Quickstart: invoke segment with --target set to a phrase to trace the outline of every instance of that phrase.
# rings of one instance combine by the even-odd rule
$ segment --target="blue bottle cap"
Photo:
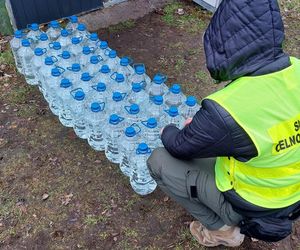
[[[14,32],[14,36],[17,38],[22,38],[22,34],[23,35],[21,30],[17,30]]]
[[[132,127],[127,127],[125,131],[125,135],[128,137],[134,137],[136,134],[136,132],[134,128]]]
[[[108,47],[108,43],[105,41],[101,41],[100,44],[100,48],[103,49],[107,49]]]
[[[154,118],[149,118],[147,121],[147,127],[152,128],[158,127],[157,126],[157,120]]]
[[[51,57],[46,57],[45,60],[45,65],[53,65],[54,63],[53,58]]]
[[[118,124],[120,120],[118,115],[114,114],[112,114],[109,119],[109,123],[114,125]]]
[[[73,15],[74,16],[70,16],[69,18],[72,24],[73,23],[77,23],[78,21],[78,17]]]
[[[83,100],[85,97],[85,93],[83,91],[79,90],[75,93],[75,97],[74,98],[79,101]]]
[[[185,102],[188,106],[192,107],[196,105],[197,101],[195,97],[193,96],[188,96],[186,102]]]
[[[160,75],[158,74],[154,76],[153,81],[154,83],[158,84],[162,84],[164,81],[163,77]]]
[[[39,39],[41,40],[39,41],[47,41],[48,39],[48,35],[45,33],[43,33],[41,34]]]
[[[97,88],[96,88],[98,92],[104,92],[106,90],[106,86],[105,83],[100,82],[97,84]]]
[[[101,107],[99,103],[97,102],[95,102],[91,104],[91,111],[93,112],[97,112],[101,111]]]
[[[82,51],[83,53],[83,54],[87,55],[91,53],[91,51],[90,47],[86,46],[84,46]]]
[[[140,92],[142,89],[142,87],[140,83],[133,83],[132,86],[132,91],[136,92]]]
[[[129,113],[132,114],[138,114],[140,110],[138,105],[137,104],[133,104],[130,106]]]
[[[57,77],[61,75],[61,73],[59,69],[57,68],[53,68],[51,71],[51,75],[55,77]]]
[[[122,101],[123,98],[121,93],[119,92],[113,92],[113,96],[112,97],[113,101],[119,102],[117,101]]]
[[[67,88],[71,86],[71,83],[69,79],[65,78],[61,80],[60,87],[65,88]]]
[[[27,47],[31,46],[30,45],[30,43],[28,39],[23,39],[22,42],[22,46]]]
[[[55,28],[59,28],[60,26],[58,21],[55,20],[50,22],[50,27]]]
[[[71,53],[70,55],[69,51],[63,51],[62,54],[62,58],[65,59],[69,59],[71,57]]]
[[[34,53],[36,56],[40,56],[43,55],[43,49],[41,48],[35,48]]]
[[[121,74],[117,73],[116,76],[116,80],[119,84],[120,83],[125,81],[125,78],[123,74]]]
[[[178,111],[177,107],[175,106],[171,106],[169,110],[169,114],[171,117],[175,117],[179,114]]]
[[[84,72],[86,73],[82,73],[81,78],[82,81],[90,81],[92,77],[90,75],[88,72]]]
[[[107,74],[105,73],[110,73],[110,69],[108,65],[102,65],[101,70],[100,68],[101,73]]]
[[[179,94],[181,92],[181,88],[179,84],[173,84],[170,90],[171,92],[175,94]]]
[[[32,23],[30,26],[30,30],[35,31],[37,31],[39,29],[39,25],[36,23]]]
[[[90,40],[92,41],[96,41],[100,38],[98,38],[98,34],[96,33],[92,33],[90,36]]]
[[[135,70],[136,74],[139,74],[140,75],[145,73],[145,67],[141,65],[138,65]]]
[[[70,34],[69,33],[66,29],[62,29],[64,30],[61,30],[61,35],[62,37],[66,37]]]
[[[74,72],[78,72],[82,69],[81,68],[80,64],[76,63],[75,63],[73,64],[72,65],[71,70]]]
[[[71,40],[73,45],[74,43],[75,45],[80,43],[80,39],[78,37],[73,37]]]
[[[61,44],[58,42],[53,42],[53,49],[55,50],[57,50],[61,49]]]
[[[110,50],[109,52],[109,56],[108,54],[109,58],[116,58],[117,54],[118,53],[114,50]]]
[[[156,105],[162,105],[163,103],[163,97],[161,96],[154,96],[153,101]]]
[[[96,64],[100,62],[98,57],[96,56],[91,56],[90,61],[91,64]]]
[[[77,30],[81,31],[85,31],[86,29],[86,28],[85,24],[81,23],[79,24],[78,25]]]
[[[122,59],[121,57],[120,64],[122,66],[128,66],[129,64],[129,59],[127,57],[123,57]]]
[[[140,154],[145,154],[149,153],[149,148],[147,144],[146,143],[142,143],[138,145],[137,152]]]

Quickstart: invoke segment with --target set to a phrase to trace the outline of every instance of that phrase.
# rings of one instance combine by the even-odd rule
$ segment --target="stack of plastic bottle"
[[[24,75],[28,84],[38,86],[54,115],[58,116],[62,125],[73,128],[77,136],[86,140],[93,149],[99,151],[104,151],[106,156],[110,161],[119,165],[122,172],[129,177],[132,188],[139,194],[145,195],[155,191],[156,183],[151,177],[145,164],[153,149],[163,145],[160,139],[160,132],[163,127],[171,123],[175,124],[178,128],[182,128],[185,119],[193,116],[200,109],[194,97],[185,97],[179,84],[173,84],[169,89],[166,84],[167,77],[159,73],[154,76],[153,80],[150,79],[143,64],[133,64],[132,60],[127,57],[119,58],[116,51],[108,47],[107,41],[101,41],[96,33],[90,34],[83,23],[78,23],[77,16],[71,16],[66,27],[62,28],[59,22],[53,20],[45,32],[40,29],[38,24],[31,24],[26,31],[16,31],[14,37],[11,41],[11,46],[18,71]]]

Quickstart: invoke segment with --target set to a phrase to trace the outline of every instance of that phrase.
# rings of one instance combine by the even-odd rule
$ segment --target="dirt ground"
[[[77,138],[71,129],[64,128],[50,111],[37,88],[28,86],[23,77],[15,72],[11,55],[5,42],[9,38],[1,36],[0,41],[1,50],[0,59],[0,248],[5,249],[202,249],[190,235],[188,227],[193,218],[180,207],[168,198],[159,190],[146,197],[141,197],[133,193],[127,178],[122,175],[116,165],[110,163],[103,154],[93,151],[86,142]],[[99,32],[100,38],[108,40],[110,46],[118,51],[120,55],[129,55],[137,62],[143,62],[147,67],[148,73],[151,77],[157,72],[165,73],[169,76],[168,84],[178,82],[182,84],[185,93],[196,95],[199,100],[222,86],[213,84],[206,69],[203,48],[201,41],[203,33],[212,15],[189,2],[169,4],[164,10],[159,10],[139,20],[125,22]],[[300,14],[299,0],[281,2],[286,32],[285,49],[289,54],[300,58],[300,32],[299,28]],[[254,242],[247,238],[239,249],[300,249],[300,223],[296,224],[292,236],[279,243]],[[182,17],[174,13],[179,8],[183,8],[185,13]],[[227,249],[222,247],[215,249]]]

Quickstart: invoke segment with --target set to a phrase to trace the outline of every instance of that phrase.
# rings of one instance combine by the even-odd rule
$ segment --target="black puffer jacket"
[[[249,75],[253,76],[266,74],[275,72],[290,66],[289,56],[282,51],[282,44],[284,37],[283,23],[280,14],[278,5],[276,0],[223,0],[213,17],[204,37],[204,43],[207,67],[212,77],[217,80],[222,81],[233,80],[243,76]],[[212,100],[204,100],[201,108],[194,117],[192,123],[181,130],[171,125],[167,126],[164,130],[162,136],[162,140],[165,147],[173,156],[182,159],[201,158],[223,156],[232,156],[241,161],[247,161],[257,155],[257,149],[250,138],[243,129],[239,126],[228,112]],[[227,198],[234,204],[247,211],[266,211],[249,203],[239,197],[233,190],[228,192]]]

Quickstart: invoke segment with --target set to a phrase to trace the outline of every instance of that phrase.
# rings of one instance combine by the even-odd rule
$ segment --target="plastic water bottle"
[[[173,124],[180,129],[182,129],[184,124],[185,120],[179,113],[178,108],[175,106],[171,106],[169,110],[165,110],[166,114],[162,117],[160,124],[161,122],[162,126],[165,126],[171,124]]]
[[[150,118],[146,121],[142,121],[142,123],[144,126],[142,134],[148,145],[152,150],[158,147],[159,147],[163,146],[162,142],[160,138],[160,131],[162,127],[158,125],[157,121],[154,117]]]
[[[66,27],[66,30],[68,30],[68,32],[72,34],[72,33],[76,31],[78,26],[78,17],[76,16],[70,16],[69,18],[69,22]]]
[[[127,95],[128,91],[129,93],[130,87],[123,74],[115,73],[111,75],[112,82],[111,87],[112,92],[117,92],[126,93]]]
[[[98,74],[97,73],[94,79],[95,82],[102,82],[106,84],[108,88],[108,84],[113,81],[112,80],[110,76],[111,76],[111,71],[109,67],[107,66],[109,65],[102,65],[102,66]]]
[[[50,44],[48,37],[49,36],[45,33],[41,33],[39,39],[38,44],[37,42],[37,47],[44,49],[44,48],[48,49],[49,47],[49,42]]]
[[[82,42],[82,38],[80,37],[74,37],[71,39],[71,43],[72,43],[69,48],[70,53],[74,56],[76,57],[77,56],[81,54],[82,50],[81,44]]]
[[[85,119],[86,109],[85,94],[83,90],[79,88],[80,89],[75,89],[71,91],[71,93],[74,99],[73,103],[71,104],[71,108],[73,120],[73,128],[75,133],[79,138],[83,139],[87,139],[88,135],[87,124]]]
[[[165,96],[165,104],[170,107],[170,106],[174,106],[178,107],[184,102],[185,98],[184,94],[181,92],[181,88],[179,84],[173,84],[169,91]]]
[[[165,109],[166,111],[167,107],[164,103],[163,96],[155,96],[153,97],[152,97],[150,102],[149,109],[149,113],[150,113],[152,117],[157,118],[155,119],[160,120],[163,114]]]
[[[96,48],[97,46],[98,41],[99,43],[99,38],[97,33],[90,33],[92,34],[88,35],[88,40],[86,40],[85,45],[86,46]]]
[[[69,79],[73,84],[74,86],[79,87],[80,82],[82,73],[80,64],[76,63],[73,63],[71,67],[67,67],[67,72],[65,73],[65,77]]]
[[[112,71],[113,72],[115,72],[117,70],[119,63],[120,58],[117,56],[117,52],[114,50],[110,50],[105,53],[109,56],[108,57],[105,63],[107,64]]]
[[[86,68],[85,66],[85,70],[91,74],[92,76],[96,76],[99,71],[101,67],[101,63],[103,60],[100,56],[96,56],[94,55],[90,57],[90,60],[89,65],[88,63]]]
[[[151,150],[146,143],[143,143],[139,144],[133,157],[134,166],[133,167],[132,177],[130,179],[130,183],[132,187],[135,192],[141,195],[145,195],[149,194],[155,190],[157,186],[156,182],[153,180],[150,174],[146,163],[151,153]]]
[[[34,85],[38,85],[40,78],[39,80],[40,75],[39,74],[40,70],[44,63],[45,58],[44,54],[45,55],[47,50],[44,48],[45,49],[39,48],[35,48],[34,52],[35,56],[34,56],[32,61],[33,69],[34,79],[32,79],[31,84]]]
[[[146,74],[146,70],[144,64],[135,64],[134,66],[135,72],[131,78],[130,81],[132,83],[140,83],[142,87],[142,88],[146,90],[149,85],[151,81],[151,80]]]
[[[142,121],[145,115],[144,113],[140,111],[140,109],[139,105],[135,104],[131,104],[130,106],[126,106],[124,107],[127,113],[125,117],[125,123],[127,126],[131,126],[131,125],[136,123],[136,124]]]
[[[104,124],[107,119],[107,116],[105,110],[105,103],[103,102],[93,102],[90,107],[86,115],[87,117],[88,129],[89,133],[88,140],[89,145],[95,150],[98,151],[104,151],[105,149],[105,142],[103,134],[103,128],[102,124]]]
[[[114,92],[113,91],[112,96],[110,103],[111,103],[109,107],[108,106],[110,113],[114,113],[120,116],[122,116],[124,117],[126,113],[124,108],[126,105],[126,93]]]
[[[128,102],[132,104],[135,103],[139,105],[143,105],[143,106],[147,105],[148,102],[149,104],[149,99],[148,95],[142,87],[140,83],[133,83],[132,85],[132,89],[128,96]]]
[[[112,161],[111,162],[119,164],[121,161],[121,156],[119,150],[120,137],[122,132],[122,121],[125,119],[115,114],[112,114],[109,118],[109,122],[107,126],[104,128],[105,142],[106,140],[105,150],[105,154],[108,160]]]
[[[108,43],[105,41],[100,41],[96,44],[98,47],[98,49],[96,51],[97,55],[101,56],[102,59],[103,57],[103,61],[105,64],[108,58],[108,54],[110,50],[108,46]]]
[[[120,63],[117,69],[117,72],[124,75],[125,77],[125,78],[129,80],[132,75],[134,74],[134,70],[130,65],[132,62],[132,60],[127,57],[122,57],[120,61]]]
[[[93,90],[92,87],[93,86],[92,77],[88,72],[83,72],[85,73],[82,73],[81,77],[81,81],[79,86],[80,86],[87,95]]]
[[[131,177],[132,175],[132,169],[133,163],[132,158],[134,151],[138,145],[139,135],[140,130],[136,131],[134,127],[131,126],[126,128],[123,135],[121,136],[120,141],[120,152],[121,158],[120,169],[125,176]]]
[[[30,43],[28,39],[23,39],[22,42],[22,46],[19,50],[18,53],[21,60],[20,59],[21,63],[22,73],[24,74],[26,81],[30,84],[31,84],[34,77],[32,65],[33,52],[31,48],[30,47]]]
[[[51,42],[52,41],[56,41],[58,37],[59,37],[61,33],[61,29],[60,25],[58,21],[54,20],[49,23],[49,27],[47,31],[46,32]]]
[[[69,79],[63,78],[61,81],[60,85],[61,89],[57,93],[56,100],[59,111],[59,119],[62,124],[66,127],[73,127],[73,118],[70,105],[72,102],[73,98],[70,94],[73,88],[73,86]]]
[[[28,24],[29,31],[26,37],[26,38],[30,40],[32,47],[33,48],[35,47],[39,40],[40,34],[41,36],[41,30],[40,32],[39,25],[37,23],[33,23],[29,25]]]
[[[180,106],[181,114],[185,119],[192,118],[199,110],[201,105],[197,104],[197,99],[193,96],[188,96],[185,102]]]
[[[96,85],[92,85],[93,91],[90,92],[90,99],[100,103],[102,103],[102,102],[106,104],[108,103],[108,97],[109,97],[111,93],[108,91],[107,91],[105,83],[100,82]]]
[[[60,53],[58,56],[59,60],[57,64],[57,65],[61,67],[68,68],[72,67],[73,62],[74,58],[71,57],[71,55],[69,51],[63,51],[61,55]]]
[[[60,37],[57,40],[57,42],[59,42],[63,50],[68,49],[68,48],[71,44],[71,40],[69,32],[65,29],[63,29],[62,28],[61,33]]]
[[[92,57],[92,52],[93,52],[91,48],[86,46],[85,45],[82,49],[82,53],[79,58],[79,62],[83,68],[88,66],[88,65],[90,61],[91,55]]]
[[[54,65],[57,61],[57,58],[55,57],[46,57],[43,65],[38,73],[39,77],[39,89],[43,94],[44,92],[44,82],[49,79],[50,79],[51,75],[51,72]]]
[[[49,44],[49,48],[50,48],[47,53],[47,55],[51,57],[52,56],[56,57],[57,59],[58,55],[62,54],[63,51],[60,43],[58,42],[52,42],[50,43]]]
[[[85,24],[81,23],[79,23],[76,30],[74,34],[74,36],[79,37],[81,37],[84,42],[87,40],[90,33],[88,32]]]
[[[167,79],[167,76],[164,75],[159,73],[154,76],[153,80],[150,84],[148,89],[147,90],[148,93],[150,98],[154,96],[162,96],[168,92],[168,88],[165,83]]]
[[[14,59],[16,63],[17,70],[21,73],[22,71],[22,64],[21,57],[19,55],[19,49],[21,48],[22,44],[22,39],[23,35],[22,31],[18,30],[14,32],[14,37],[10,42],[11,49],[14,57]]]

